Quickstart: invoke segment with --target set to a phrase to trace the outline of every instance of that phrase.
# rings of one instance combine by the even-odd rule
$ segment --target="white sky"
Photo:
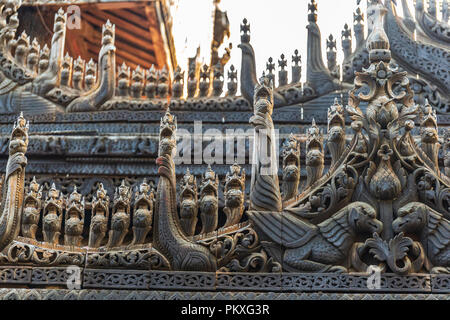
[[[289,79],[290,75],[291,56],[297,48],[302,57],[302,82],[306,71],[307,16],[309,0],[222,0],[220,6],[221,10],[227,11],[230,22],[231,38],[225,41],[225,47],[230,41],[234,47],[226,71],[232,63],[240,72],[241,52],[237,46],[240,42],[240,25],[244,17],[249,21],[251,29],[251,44],[255,50],[256,58],[257,76],[259,77],[265,69],[267,59],[272,56],[276,63],[283,52],[288,62]],[[213,0],[180,0],[172,10],[173,22],[173,33],[178,62],[183,70],[187,70],[187,58],[195,55],[196,48],[200,45],[201,49],[201,58],[208,64],[210,60],[210,48],[212,33]],[[353,14],[357,7],[357,0],[316,0],[318,8],[318,23],[322,36],[322,47],[323,59],[326,66],[326,39],[330,33],[337,39],[338,65],[342,62],[343,56],[341,44],[341,32],[346,22],[353,29]],[[362,0],[360,5],[362,12],[366,12],[366,0]],[[414,9],[413,0],[407,0],[412,14],[414,15]],[[397,0],[397,11],[402,14],[401,0]],[[353,49],[355,46],[355,40],[353,34]],[[221,55],[224,50],[219,50]]]

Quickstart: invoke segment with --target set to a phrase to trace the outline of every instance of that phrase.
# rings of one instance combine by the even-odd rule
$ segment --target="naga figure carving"
[[[99,53],[98,64],[99,85],[94,87],[86,92],[78,98],[74,100],[68,105],[67,110],[69,112],[94,111],[98,109],[103,104],[114,96],[115,90],[115,78],[116,80],[115,71],[115,51],[116,49],[114,45],[115,35],[115,25],[112,25],[108,19],[107,24],[103,25],[102,36],[102,47]]]
[[[197,216],[198,214],[198,205],[197,184],[196,179],[190,172],[188,168],[185,174],[181,183],[180,202],[180,222],[182,229],[187,236],[194,236],[196,227],[198,220]]]
[[[35,78],[31,85],[31,91],[38,95],[43,96],[55,87],[59,86],[61,78],[60,71],[60,66],[62,65],[64,54],[64,49],[66,30],[66,23],[67,15],[61,7],[55,15],[55,20],[53,30],[54,33],[52,38],[50,55],[46,71]]]
[[[77,190],[76,185],[73,191],[67,200],[66,208],[65,225],[64,244],[71,246],[80,246],[83,239],[82,235],[83,231],[84,223],[84,206],[85,208],[84,198]]]
[[[152,226],[154,194],[150,187],[145,180],[144,180],[139,187],[139,191],[136,192],[133,218],[133,237],[132,244],[142,244],[145,242],[147,235],[150,231]]]
[[[6,172],[3,180],[2,189],[0,227],[0,251],[4,248],[19,234],[21,222],[20,219],[21,218],[24,190],[25,167],[27,163],[27,159],[25,155],[28,145],[28,136],[29,124],[21,114],[14,125],[9,144],[9,156],[6,168]]]
[[[216,230],[218,222],[218,193],[219,179],[209,165],[208,168],[203,177],[202,182],[200,186],[200,199],[199,203],[202,226],[201,234],[207,234]]]
[[[63,211],[64,203],[63,196],[53,183],[49,191],[48,192],[48,196],[44,204],[43,221],[43,231],[44,241],[54,244],[59,244],[59,239],[61,232],[61,227],[63,215]]]
[[[331,166],[334,166],[343,154],[345,147],[345,121],[344,110],[342,106],[338,101],[336,97],[333,105],[328,109],[328,135],[327,146],[332,158],[331,162]]]
[[[282,163],[283,167],[282,182],[282,195],[283,201],[287,201],[296,196],[298,192],[298,188],[300,180],[300,144],[296,137],[292,133],[282,146]]]
[[[254,127],[254,137],[253,154],[251,183],[250,206],[251,210],[272,211],[278,212],[281,211],[282,203],[278,177],[278,171],[275,133],[272,119],[273,105],[273,84],[268,77],[263,76],[260,81],[256,86],[254,91],[255,95],[254,99],[254,114],[249,121]]]
[[[230,168],[230,172],[226,176],[224,193],[225,201],[225,206],[223,210],[226,215],[226,220],[224,228],[238,224],[240,221],[244,212],[245,184],[245,170],[240,167],[236,162]]]
[[[217,269],[217,261],[208,248],[193,242],[185,235],[181,227],[177,213],[176,198],[176,187],[175,166],[173,157],[176,152],[176,119],[167,111],[165,115],[161,120],[160,131],[159,154],[157,161],[159,168],[158,172],[160,176],[158,184],[156,199],[156,204],[154,218],[153,245],[169,260],[171,269],[177,271],[206,271],[215,272]]]
[[[422,203],[412,202],[398,210],[397,217],[393,223],[393,228],[395,233],[403,233],[416,236],[424,249],[428,260],[424,265],[429,271],[438,273],[442,272],[446,273],[450,273],[450,221],[441,214]]]
[[[40,187],[36,180],[34,176],[29,186],[29,191],[25,197],[24,201],[22,217],[22,235],[27,238],[36,239],[36,233],[38,226],[42,204],[41,200],[43,187]]]
[[[311,127],[307,130],[306,153],[306,161],[307,177],[306,188],[311,186],[322,177],[324,166],[324,158],[323,141],[323,137],[321,131],[313,119]]]
[[[122,180],[122,184],[116,190],[115,197],[114,195],[113,212],[111,222],[111,229],[109,232],[109,237],[107,247],[116,247],[121,246],[130,226],[130,207],[131,191],[129,187],[125,185],[125,180]]]
[[[100,246],[104,238],[107,231],[107,224],[110,216],[109,205],[110,200],[106,190],[104,188],[102,183],[100,183],[95,196],[93,197],[92,204],[92,215],[90,227],[89,238],[89,247],[96,248]]]
[[[260,212],[252,211],[248,213],[252,222],[271,242],[262,242],[263,247],[267,250],[276,261],[282,264],[284,270],[291,272],[346,272],[345,260],[358,235],[378,233],[382,230],[382,223],[376,219],[376,211],[370,205],[360,202],[356,202],[339,211],[330,218],[317,225],[306,222],[292,214],[286,213]]]

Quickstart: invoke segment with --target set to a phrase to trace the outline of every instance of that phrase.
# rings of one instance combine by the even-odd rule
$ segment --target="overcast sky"
[[[268,58],[272,57],[276,62],[283,52],[288,59],[288,70],[290,70],[291,56],[297,48],[302,56],[303,74],[303,82],[306,69],[307,17],[309,0],[221,0],[220,9],[227,11],[231,29],[231,37],[225,44],[232,43],[233,47],[231,60],[228,65],[233,64],[240,70],[241,52],[237,46],[240,42],[240,25],[244,16],[251,24],[251,42],[256,52],[256,64],[258,77],[262,74]],[[187,58],[194,55],[197,46],[201,45],[201,56],[207,64],[210,58],[210,46],[212,34],[212,22],[213,0],[179,0],[177,7],[173,10],[173,32],[178,62],[183,70],[187,70]],[[316,0],[318,8],[318,22],[322,35],[322,45],[325,65],[326,63],[326,43],[325,38],[332,34],[337,39],[338,55],[338,63],[341,63],[343,55],[341,47],[341,32],[346,22],[353,29],[353,14],[357,7],[357,0]],[[366,12],[366,0],[362,0],[360,6],[364,13]],[[410,4],[410,10],[414,14],[413,0],[407,0]],[[401,0],[398,0],[397,12],[401,13]],[[353,37],[353,48],[356,43]]]

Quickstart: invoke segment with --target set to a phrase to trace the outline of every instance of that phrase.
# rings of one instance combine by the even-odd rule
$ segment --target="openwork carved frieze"
[[[445,71],[449,49],[437,44],[413,40],[409,33],[416,27],[410,15],[401,20],[388,1],[370,0],[368,17],[370,34],[364,38],[364,15],[359,8],[354,16],[355,48],[353,52],[350,26],[346,24],[341,38],[345,55],[340,83],[335,37],[328,37],[328,67],[323,63],[316,1],[308,5],[307,82],[301,84],[301,60],[297,50],[292,57],[292,82],[288,81],[288,59],[283,53],[278,60],[278,72],[273,58],[268,59],[266,75],[256,79],[255,53],[250,43],[250,26],[246,19],[241,26],[242,65],[239,82],[242,96],[237,96],[237,70],[223,68],[230,51],[213,64],[200,66],[193,57],[185,79],[181,67],[156,69],[115,65],[115,26],[108,21],[104,24],[98,61],[87,61],[64,54],[66,14],[61,8],[55,16],[54,32],[50,47],[43,46],[25,33],[16,36],[18,1],[0,5],[0,111],[13,112],[26,101],[45,113],[32,116],[33,135],[23,114],[3,117],[1,131],[6,172],[1,181],[0,244],[0,285],[64,286],[68,280],[67,266],[79,267],[83,294],[113,299],[130,289],[142,291],[128,294],[141,297],[148,290],[182,292],[172,297],[188,296],[188,291],[206,291],[212,295],[220,291],[242,291],[244,298],[253,292],[368,292],[372,269],[379,275],[377,292],[450,293],[450,142],[439,122],[448,123],[447,96],[443,89],[448,81]],[[228,122],[235,127],[243,123],[252,136],[243,145],[243,158],[250,163],[213,163],[177,164],[178,127],[192,131],[191,122],[211,116],[205,128],[225,131]],[[60,297],[62,290],[46,293],[33,289],[27,296],[12,290],[9,298]],[[431,21],[427,27],[436,31],[436,19],[431,12],[420,15]],[[25,176],[28,150],[30,167],[39,174]],[[81,293],[67,293],[63,297],[80,299]],[[298,105],[316,98],[311,104]]]
[[[0,260],[2,264],[13,265],[23,264],[26,265],[51,266],[59,266],[63,265],[67,266],[72,265],[83,266],[85,262],[85,254],[82,249],[77,252],[61,248],[51,248],[51,246],[42,246],[38,244],[33,244],[23,241],[23,243],[20,238],[15,240],[7,247],[3,251],[0,255]]]
[[[150,246],[139,248],[138,246],[133,249],[133,248],[114,251],[87,252],[87,267],[92,268],[112,268],[136,270],[140,269],[147,270],[169,270],[170,266],[168,260],[156,250]]]

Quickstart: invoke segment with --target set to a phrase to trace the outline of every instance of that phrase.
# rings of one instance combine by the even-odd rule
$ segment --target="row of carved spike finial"
[[[61,81],[60,85],[63,87],[71,87],[77,90],[82,90],[87,91],[93,88],[97,80],[97,64],[91,58],[87,64],[80,56],[75,60],[70,56],[66,53],[61,66]]]
[[[142,69],[139,65],[133,72],[124,62],[118,69],[117,82],[118,89],[117,95],[123,97],[143,98],[144,95],[147,98],[166,98],[169,93],[169,75],[165,67],[161,70],[156,70],[154,66],[147,70]],[[195,97],[198,91],[198,97],[206,97],[211,96],[218,97],[223,93],[224,77],[221,64],[217,64],[212,71],[206,64],[202,67],[199,74],[199,78],[193,73],[188,75],[187,83],[188,97]],[[184,79],[185,72],[178,66],[175,69],[172,84],[172,89],[171,96],[174,98],[180,98],[183,96],[185,80]],[[227,95],[234,96],[237,91],[237,71],[232,64],[228,72]]]
[[[117,83],[118,88],[117,95],[122,97],[126,97],[130,96],[134,98],[140,98],[144,95],[148,98],[166,98],[169,92],[169,75],[166,67],[164,66],[162,70],[157,70],[152,64],[151,69],[145,70],[139,66],[130,73],[130,68],[124,63],[118,68]]]
[[[356,11],[353,16],[354,18],[354,26],[353,24],[355,38],[356,40],[356,49],[358,49],[362,47],[364,43],[365,38],[364,31],[364,15],[359,7],[358,7]]]
[[[187,96],[190,98],[197,97],[218,97],[222,95],[223,91],[225,74],[224,75],[223,66],[219,63],[212,68],[205,64],[200,69],[198,75],[192,70],[189,72],[187,82]],[[227,90],[226,96],[235,96],[237,91],[237,71],[233,65],[231,65],[227,74]]]
[[[62,231],[62,221],[65,220],[64,227],[64,244],[71,246],[81,246],[83,242],[83,231],[85,220],[85,199],[77,190],[76,185],[70,194],[66,197],[59,191],[53,183],[48,191],[46,198],[43,202],[43,187],[38,184],[34,177],[25,195],[21,226],[22,236],[36,240],[39,219],[42,213],[42,232],[44,241],[58,245]],[[108,221],[111,220],[111,227],[109,232],[108,247],[117,247],[122,245],[125,237],[129,231],[131,212],[130,208],[132,192],[123,179],[121,186],[116,189],[112,206],[112,214],[110,218],[110,201],[106,191],[101,183],[99,185],[91,203],[91,220],[89,228],[88,246],[93,248],[101,246],[107,231]],[[154,192],[145,179],[135,191],[133,221],[132,220],[133,237],[132,244],[141,244],[145,242],[151,226],[153,212]]]
[[[288,72],[286,69],[288,64],[285,55],[281,54],[278,60],[278,69],[279,67],[278,76],[278,86],[280,87],[284,86],[288,84]],[[292,59],[292,76],[291,83],[294,84],[299,83],[301,79],[301,74],[302,70],[301,63],[301,57],[298,53],[298,50],[295,50]],[[266,69],[267,73],[266,75],[275,85],[275,63],[272,57],[269,58],[266,64]]]
[[[345,23],[344,28],[341,34],[342,47],[344,54],[344,59],[346,59],[351,55],[352,51],[352,38],[351,27],[350,29],[347,23],[346,25]]]
[[[55,32],[52,39],[51,50],[47,45],[41,46],[36,38],[31,41],[30,37],[24,31],[14,39],[14,35],[18,24],[10,30],[9,34],[4,36],[2,49],[4,52],[5,56],[11,57],[16,65],[24,69],[26,77],[34,78],[32,92],[44,95],[51,89],[56,86],[65,88],[70,87],[82,91],[90,91],[95,87],[98,81],[98,74],[97,65],[92,59],[87,63],[79,57],[76,60],[67,54],[64,57],[62,53],[65,33],[67,15],[61,7],[55,14],[53,31]],[[109,20],[103,25],[102,34],[102,45],[107,46],[114,42],[114,31],[115,27]],[[48,80],[48,74],[52,74],[52,81]],[[53,56],[50,51],[58,52]],[[59,70],[60,76],[54,76]],[[15,13],[10,19],[16,16]]]

